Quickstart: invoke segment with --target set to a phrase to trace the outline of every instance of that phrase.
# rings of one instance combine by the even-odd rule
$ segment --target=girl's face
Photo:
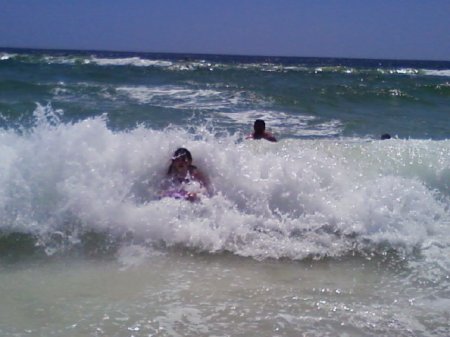
[[[181,156],[173,160],[173,166],[177,172],[183,172],[187,170],[190,164],[190,163],[189,159],[185,156]]]

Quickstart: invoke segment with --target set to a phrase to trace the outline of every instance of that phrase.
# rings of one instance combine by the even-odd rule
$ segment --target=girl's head
[[[175,173],[180,174],[184,174],[189,168],[192,162],[192,156],[190,152],[186,149],[184,148],[178,148],[174,153],[172,157],[172,161],[167,174],[171,174]]]
[[[190,162],[192,162],[192,156],[190,152],[190,151],[185,148],[178,148],[174,153],[172,157],[172,161],[173,161],[180,158],[186,159]]]

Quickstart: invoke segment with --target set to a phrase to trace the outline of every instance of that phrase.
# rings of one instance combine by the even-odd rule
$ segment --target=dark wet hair
[[[261,119],[257,119],[256,121],[255,119],[254,126],[255,127],[260,127],[265,128],[265,121]]]
[[[192,156],[190,152],[190,151],[185,148],[178,148],[174,153],[171,159],[172,159],[172,162],[168,169],[168,170],[167,174],[171,174],[173,170],[173,161],[178,158],[183,158],[183,157],[187,158],[191,163],[192,161]]]
[[[391,139],[389,138],[391,138],[390,134],[386,133],[381,135],[381,140]]]
[[[256,119],[254,123],[254,130],[253,135],[254,139],[260,139],[263,135],[265,131],[265,124],[264,120],[260,119]]]
[[[178,148],[174,153],[172,157],[172,160],[182,157],[186,157],[189,161],[192,161],[192,156],[190,152],[190,151],[185,148]]]

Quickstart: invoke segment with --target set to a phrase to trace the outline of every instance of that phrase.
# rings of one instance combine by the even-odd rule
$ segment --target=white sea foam
[[[381,74],[406,75],[415,75],[436,76],[449,77],[450,75],[450,70],[448,69],[437,70],[435,69],[426,69],[404,68],[393,69],[385,68],[380,68],[376,70]]]
[[[261,104],[262,100],[257,97],[249,96],[244,92],[224,91],[213,89],[194,89],[189,87],[170,85],[165,86],[152,87],[144,86],[132,86],[120,87],[116,89],[119,93],[124,93],[132,99],[142,104],[150,104],[157,106],[168,108],[185,109],[192,109],[215,110],[229,109],[240,105],[251,104]]]
[[[120,235],[128,233],[145,243],[162,242],[169,246],[177,245],[210,252],[228,251],[245,256],[301,259],[308,256],[320,257],[345,255],[352,251],[377,250],[380,245],[408,254],[426,242],[437,241],[444,253],[448,248],[450,177],[449,141],[373,141],[288,140],[275,143],[256,141],[236,143],[234,137],[217,139],[207,132],[194,136],[183,130],[156,131],[142,127],[126,132],[114,132],[108,129],[104,117],[88,119],[72,124],[59,123],[57,113],[49,107],[39,106],[36,110],[37,123],[34,129],[24,135],[2,129],[0,136],[0,222],[2,231],[21,231],[38,234],[49,253],[54,253],[54,236],[66,237],[66,244],[77,244],[78,234],[84,231],[97,231]],[[168,198],[158,200],[159,184],[165,173],[173,150],[183,145],[191,150],[195,164],[210,176],[215,195],[196,204]],[[121,255],[126,259],[140,259],[142,255],[138,249]]]
[[[433,76],[437,76],[450,77],[450,69],[439,70],[425,69],[422,71],[427,75]]]
[[[41,59],[46,63],[53,64],[74,64],[75,62],[75,60],[71,57],[65,57],[49,56],[45,56]]]
[[[0,53],[0,61],[3,61],[8,60],[14,57],[16,55],[14,54],[4,53]]]
[[[416,69],[412,68],[398,68],[400,69],[395,69],[394,73],[395,72],[397,74],[414,75],[418,74],[420,72]]]
[[[152,66],[159,67],[169,67],[173,65],[172,61],[157,60],[143,59],[139,57],[115,58],[107,58],[91,57],[90,62],[103,66],[129,66],[127,65],[142,67],[148,67]]]

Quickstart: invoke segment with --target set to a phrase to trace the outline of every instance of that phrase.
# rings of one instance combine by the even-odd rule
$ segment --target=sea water
[[[2,50],[0,60],[0,336],[450,336],[450,62],[248,57],[28,50]],[[196,203],[158,197],[173,151],[180,146],[190,149],[196,166],[208,175],[213,193]],[[256,118],[262,118],[279,142],[245,140]],[[381,133],[391,133],[392,139],[380,140]]]

